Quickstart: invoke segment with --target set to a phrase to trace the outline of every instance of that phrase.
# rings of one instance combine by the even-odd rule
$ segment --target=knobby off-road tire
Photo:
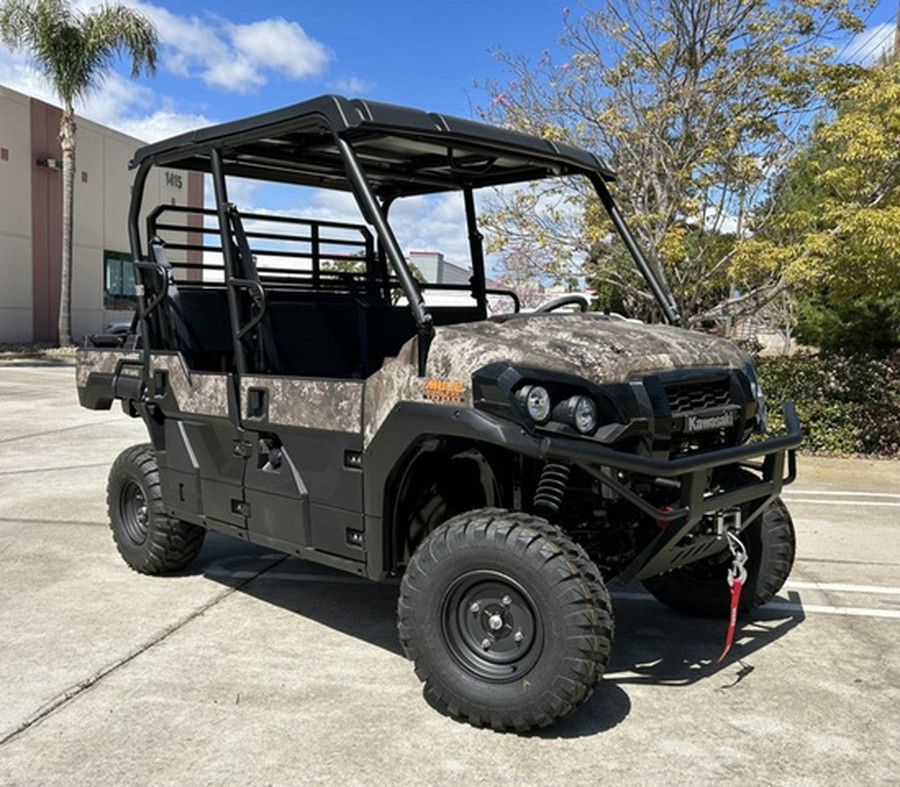
[[[118,551],[129,566],[136,571],[146,574],[159,574],[179,571],[189,564],[201,549],[205,534],[204,529],[167,516],[162,501],[159,472],[154,450],[151,445],[141,444],[127,449],[120,454],[112,466],[107,487],[107,500],[110,525]]]
[[[740,537],[748,550],[747,579],[743,587],[737,614],[745,615],[772,599],[782,587],[791,570],[795,555],[795,533],[789,511],[779,497],[766,507],[762,514],[742,531]],[[730,589],[727,583],[727,574],[732,562],[730,553],[727,549],[724,553],[646,580],[642,583],[656,598],[679,612],[698,617],[727,618],[730,610]]]
[[[599,573],[586,554],[561,531],[538,517],[496,509],[480,509],[452,518],[433,531],[416,550],[402,579],[398,608],[399,638],[427,692],[453,715],[478,726],[522,730],[545,726],[565,715],[587,699],[602,676],[610,654],[613,628],[610,599]]]

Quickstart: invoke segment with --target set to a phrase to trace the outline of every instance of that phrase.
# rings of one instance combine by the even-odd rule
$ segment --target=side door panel
[[[165,450],[162,463],[162,481],[164,499],[172,514],[188,521],[212,520],[240,529],[246,528],[242,485],[246,460],[245,442],[238,427],[233,375],[223,373],[193,372],[188,370],[181,355],[175,352],[151,354],[149,397],[161,410],[165,417]]]
[[[251,537],[259,536],[276,546],[287,549],[291,546],[304,546],[355,560],[364,560],[362,504],[362,474],[358,461],[362,451],[361,417],[364,385],[362,381],[320,380],[259,375],[243,377],[240,388],[242,425],[254,444],[253,456],[247,465],[244,481],[244,496],[249,509]]]

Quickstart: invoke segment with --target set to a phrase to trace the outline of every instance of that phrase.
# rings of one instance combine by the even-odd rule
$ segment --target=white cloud
[[[323,44],[310,37],[298,23],[279,18],[269,18],[246,24],[237,24],[209,13],[203,16],[181,16],[161,7],[146,2],[129,2],[130,6],[147,16],[157,27],[161,48],[161,66],[178,76],[202,79],[206,84],[234,92],[245,93],[260,88],[274,75],[292,79],[300,79],[319,74],[333,57],[330,50]]]
[[[389,211],[389,220],[404,254],[414,250],[430,250],[442,252],[447,260],[462,267],[471,267],[462,195],[449,193],[397,200]],[[265,184],[256,189],[247,188],[253,182],[229,179],[229,198],[239,206],[242,213],[268,214],[355,224],[364,224],[355,199],[349,192],[298,187],[275,184]]]
[[[139,84],[113,71],[107,78],[90,93],[85,101],[76,107],[79,113],[96,121],[111,126],[134,112],[138,112],[153,104],[156,95],[150,88]]]
[[[301,79],[321,73],[335,57],[326,46],[310,37],[299,24],[280,18],[269,18],[241,25],[211,14],[180,15],[144,0],[125,0],[130,6],[145,14],[157,27],[160,38],[160,68],[186,78],[193,78],[232,91],[246,91],[259,88],[272,78]],[[201,113],[179,113],[175,104],[150,88],[114,72],[85,104],[75,107],[80,115],[150,143],[213,122]],[[458,195],[437,195],[428,198],[397,201],[390,215],[403,250],[430,249],[440,251],[453,263],[469,265],[467,235],[461,200]],[[360,213],[351,194],[340,192],[282,192],[275,186],[258,187],[248,183],[232,183],[230,196],[245,212],[257,212],[262,205],[277,212],[326,220],[361,223]],[[58,103],[54,92],[23,55],[0,48],[0,83],[54,104]],[[330,81],[329,89],[353,95],[370,93],[375,84],[356,76]],[[83,11],[96,4],[97,0],[74,0],[75,7]]]
[[[310,188],[310,189],[295,190],[292,201],[297,207],[290,212],[295,215],[327,221],[354,223],[362,223],[360,211],[354,196],[348,192],[342,191]]]
[[[76,105],[76,112],[80,116],[115,129],[143,141],[152,142],[198,127],[209,125],[212,121],[203,115],[178,113],[166,102],[160,102],[151,89],[113,72],[90,94],[85,102]],[[24,54],[0,48],[0,84],[53,105],[60,106],[59,98],[44,76],[30,65]],[[161,103],[161,107],[147,111]]]
[[[359,77],[349,77],[330,81],[327,88],[335,92],[351,96],[356,96],[365,95],[371,93],[377,85],[373,82]]]
[[[309,37],[299,24],[278,18],[264,20],[244,25],[230,25],[228,29],[235,49],[251,63],[261,67],[266,67],[295,79],[299,79],[319,73],[331,58],[329,51],[320,43]]]
[[[154,142],[211,124],[211,120],[202,115],[178,113],[168,109],[161,109],[149,115],[117,119],[113,127],[126,134],[147,142]]]
[[[841,52],[841,60],[868,65],[878,60],[882,57],[892,53],[895,30],[895,24],[884,23],[868,29],[854,36]]]
[[[53,104],[60,104],[55,93],[41,73],[30,65],[26,56],[20,52],[13,52],[4,48],[0,47],[0,84],[11,89]]]
[[[179,76],[200,79],[209,85],[235,92],[247,92],[260,88],[274,75],[297,80],[319,73],[333,57],[324,45],[308,36],[299,24],[280,18],[272,18],[246,24],[236,24],[211,14],[203,16],[182,16],[156,5],[138,0],[126,0],[128,5],[147,16],[157,28],[160,41],[160,67]],[[177,112],[171,102],[145,87],[114,72],[76,108],[80,115],[146,141],[154,141],[212,122],[202,114]],[[0,84],[53,104],[59,104],[57,96],[45,78],[31,66],[26,54],[0,47]],[[75,0],[74,7],[83,12],[96,5],[96,0]]]
[[[268,18],[245,24],[237,24],[212,12],[190,15],[180,15],[160,6],[141,0],[122,0],[125,4],[143,14],[155,24],[159,35],[161,67],[176,75],[187,78],[199,78],[208,85],[234,92],[245,93],[262,87],[273,75],[291,79],[302,79],[319,74],[334,57],[328,47],[308,35],[300,24],[280,17]],[[81,12],[97,5],[97,0],[76,0],[73,5]]]
[[[447,260],[463,267],[470,267],[470,259],[463,201],[459,193],[447,193],[399,200],[392,206],[390,214],[392,226],[404,251],[417,250],[439,251],[444,254]]]
[[[265,84],[266,80],[262,74],[252,64],[242,57],[218,59],[214,62],[210,62],[201,77],[208,85],[239,93],[248,93]]]

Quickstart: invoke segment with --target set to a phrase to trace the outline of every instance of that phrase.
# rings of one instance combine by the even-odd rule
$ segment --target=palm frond
[[[156,70],[158,37],[154,25],[141,14],[123,5],[102,6],[84,13],[74,10],[63,0],[7,0],[0,5],[0,37],[10,48],[27,50],[39,68],[48,78],[66,106],[83,98],[101,83],[113,66],[120,52],[130,57],[132,78],[143,72],[152,73]]]

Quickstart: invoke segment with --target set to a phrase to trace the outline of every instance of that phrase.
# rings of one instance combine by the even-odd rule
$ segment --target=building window
[[[104,307],[108,309],[133,309],[136,304],[136,297],[135,276],[133,262],[129,253],[106,250],[104,254]]]

